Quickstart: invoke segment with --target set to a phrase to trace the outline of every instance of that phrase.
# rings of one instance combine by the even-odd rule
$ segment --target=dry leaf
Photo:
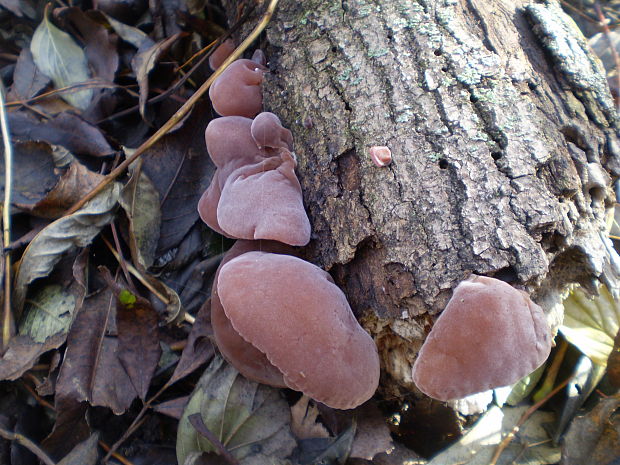
[[[299,439],[322,438],[327,438],[330,436],[327,430],[317,419],[319,412],[314,403],[309,404],[310,398],[304,394],[296,404],[291,407],[291,429],[294,435]]]

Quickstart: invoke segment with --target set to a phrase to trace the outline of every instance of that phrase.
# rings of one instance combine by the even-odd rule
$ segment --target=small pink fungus
[[[391,150],[386,146],[374,146],[369,149],[369,153],[372,160],[375,165],[379,167],[383,167],[388,165],[392,162]]]

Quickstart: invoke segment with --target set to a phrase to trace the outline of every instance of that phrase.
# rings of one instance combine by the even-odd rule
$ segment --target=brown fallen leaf
[[[26,205],[16,202],[17,207],[35,216],[51,219],[59,218],[69,208],[97,185],[105,176],[94,172],[75,160],[61,177],[57,184],[45,195],[45,197],[33,205]]]
[[[207,362],[214,354],[214,347],[210,339],[212,332],[210,321],[210,302],[208,299],[203,305],[196,316],[196,320],[188,337],[187,343],[182,353],[181,357],[173,374],[168,383],[170,385],[195,371],[201,365]]]
[[[355,410],[357,415],[357,428],[351,449],[350,457],[371,460],[378,454],[384,452],[390,452],[393,448],[392,438],[384,416],[374,403],[368,402]]]
[[[620,446],[620,418],[617,413],[620,406],[620,394],[614,396],[600,399],[597,405],[589,412],[574,419],[562,442],[562,465],[611,464],[616,462],[619,456]]]
[[[14,142],[13,147],[14,154],[13,173],[13,203],[23,206],[32,206],[44,198],[48,191],[54,187],[58,182],[61,174],[57,172],[54,160],[54,149],[45,142],[27,141],[29,142]],[[5,169],[4,157],[0,157],[0,169],[3,173]],[[0,180],[0,193],[4,194],[4,175]]]
[[[180,420],[182,416],[190,396],[186,396],[170,400],[153,406],[153,409],[157,412],[166,415],[175,419]]]
[[[51,277],[47,280],[50,284],[41,287],[39,291],[34,293],[26,306],[18,327],[19,334],[11,340],[6,350],[0,358],[0,380],[15,380],[22,376],[25,371],[29,370],[43,353],[59,347],[65,342],[72,317],[81,308],[85,291],[84,287],[79,283],[83,281],[87,260],[87,255],[82,253],[74,260],[73,265],[62,267]],[[57,283],[64,283],[71,279],[75,280],[64,288]]]
[[[155,372],[162,352],[159,342],[159,321],[158,314],[147,300],[134,294],[127,289],[123,289],[117,295],[117,311],[116,315],[118,338],[118,358],[125,369],[139,397],[145,401],[151,380]]]
[[[300,439],[323,438],[328,438],[330,435],[325,426],[318,422],[317,419],[319,412],[313,401],[310,406],[310,398],[304,394],[291,408],[291,430],[296,437]]]
[[[125,370],[118,359],[116,352],[118,343],[116,337],[106,337],[106,331],[115,315],[115,297],[109,289],[86,299],[72,326],[67,343],[67,348],[56,386],[56,405],[58,410],[62,410],[64,405],[70,405],[88,400],[92,405],[108,407],[116,414],[122,414],[129,406],[137,394]]]
[[[75,114],[66,111],[45,122],[38,120],[29,114],[22,111],[9,113],[9,123],[13,137],[22,141],[34,140],[45,141],[51,144],[60,145],[73,153],[99,157],[111,155],[115,152],[99,129]]]
[[[86,402],[70,404],[65,403],[60,410],[57,401],[56,410],[56,420],[52,432],[46,437],[42,443],[44,449],[54,460],[59,460],[69,454],[73,448],[90,437],[91,430],[86,418],[86,414],[88,406]]]
[[[204,130],[212,115],[207,105],[199,105],[194,111],[183,127],[171,134],[165,136],[143,155],[143,170],[148,176],[159,193],[161,209],[161,227],[157,253],[158,256],[178,245],[198,219],[197,204],[202,193],[208,186],[215,169],[207,154],[204,139]]]
[[[35,96],[45,88],[52,80],[40,72],[34,63],[31,51],[27,48],[23,48],[17,61],[13,75],[13,83],[8,94],[8,101],[27,100]]]

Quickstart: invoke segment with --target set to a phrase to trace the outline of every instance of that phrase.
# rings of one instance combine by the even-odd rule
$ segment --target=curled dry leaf
[[[59,89],[87,81],[89,77],[88,63],[84,52],[69,35],[52,24],[49,17],[48,8],[46,10],[43,19],[35,31],[30,47],[35,63],[41,72],[52,79],[56,88]],[[90,104],[93,93],[92,89],[83,89],[83,90],[63,92],[61,95],[68,103],[81,110],[85,110]]]
[[[153,45],[148,44],[148,42],[143,43],[138,50],[131,63],[139,86],[139,102],[140,114],[145,118],[145,112],[149,91],[148,75],[154,69],[162,54],[166,52],[184,33],[178,33]]]
[[[13,295],[14,308],[20,313],[25,298],[28,285],[36,279],[47,276],[64,253],[76,248],[87,246],[103,227],[113,220],[114,212],[120,193],[120,186],[114,182],[74,214],[66,216],[55,221],[38,233],[25,250],[15,276]]]
[[[19,326],[19,334],[30,337],[34,342],[43,343],[49,337],[54,335],[68,332],[71,323],[76,301],[74,296],[69,292],[56,284],[52,284],[44,287],[37,292],[31,297],[25,301],[25,306]]]
[[[9,91],[8,98],[9,101],[21,100],[25,101],[35,96],[45,88],[50,82],[50,78],[44,75],[35,65],[31,51],[27,48],[23,48],[17,61],[13,75],[13,83]]]
[[[319,412],[313,401],[312,405],[309,404],[310,399],[307,395],[302,395],[298,402],[291,407],[291,429],[294,435],[299,439],[322,438],[326,438],[330,436],[327,430],[317,419]]]
[[[141,270],[146,270],[153,264],[160,233],[161,219],[161,213],[159,195],[156,189],[146,173],[138,167],[133,167],[130,179],[123,188],[119,202],[129,219],[129,242],[133,263]]]
[[[74,161],[66,172],[61,177],[57,184],[45,195],[45,197],[33,205],[27,205],[16,203],[17,206],[35,216],[51,219],[54,219],[59,217],[74,204],[97,185],[105,176],[91,171],[79,162]]]

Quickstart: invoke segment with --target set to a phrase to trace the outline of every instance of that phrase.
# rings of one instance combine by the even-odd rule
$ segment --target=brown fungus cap
[[[552,338],[542,309],[532,301],[527,294],[498,279],[474,275],[458,285],[446,307],[437,320],[422,347],[413,368],[413,379],[417,387],[430,397],[443,401],[459,399],[475,393],[502,386],[513,384],[542,365],[550,353]]]
[[[258,161],[269,156],[265,151],[258,148],[256,143],[251,134],[252,119],[238,116],[231,116],[213,119],[207,126],[205,133],[205,139],[207,150],[210,156],[217,168],[227,168],[226,176],[233,170],[240,166]],[[231,163],[233,166],[232,170],[230,167]]]
[[[254,240],[263,239],[279,241],[289,245],[300,246],[306,245],[310,241],[311,229],[310,224],[304,208],[301,188],[294,172],[295,162],[290,152],[282,148],[278,156],[272,157],[255,164],[244,166],[231,173],[223,187],[217,207],[217,224],[228,235],[236,238]]]
[[[286,148],[293,151],[293,139],[291,131],[283,127],[280,120],[275,114],[268,112],[262,112],[255,117],[251,125],[251,135],[259,149],[271,149]]]
[[[217,284],[218,294],[225,312],[235,330],[245,339],[266,355],[270,362],[281,371],[286,385],[334,408],[345,409],[354,408],[369,399],[377,389],[379,378],[379,359],[376,347],[372,339],[357,322],[342,291],[334,284],[330,276],[318,267],[295,257],[261,252],[249,252],[230,261],[221,268]]]
[[[262,93],[261,86],[264,75],[267,71],[266,67],[256,61],[245,59],[241,59],[231,63],[215,81],[209,90],[209,94],[214,110],[222,116],[241,116],[252,118],[260,112],[262,107]]]
[[[259,149],[251,133],[253,121],[249,118],[233,116],[214,119],[206,128],[205,137],[208,151],[217,168],[210,185],[199,201],[198,208],[201,219],[213,230],[228,237],[243,239],[272,239],[292,245],[305,245],[309,242],[311,230],[309,221],[303,206],[301,188],[294,171],[296,164],[290,152],[284,147]],[[283,145],[288,146],[286,133],[291,132],[279,126]]]
[[[217,287],[220,269],[227,263],[238,256],[251,251],[263,251],[272,253],[291,254],[295,253],[293,248],[284,244],[273,241],[258,241],[238,240],[225,255],[215,275],[211,296],[211,320],[215,341],[222,355],[243,375],[247,378],[257,382],[278,387],[286,387],[281,372],[269,362],[265,355],[244,339],[235,331],[225,313],[219,298]]]
[[[230,38],[227,39],[218,46],[209,57],[208,61],[209,65],[212,70],[216,70],[236,48],[233,40]]]

